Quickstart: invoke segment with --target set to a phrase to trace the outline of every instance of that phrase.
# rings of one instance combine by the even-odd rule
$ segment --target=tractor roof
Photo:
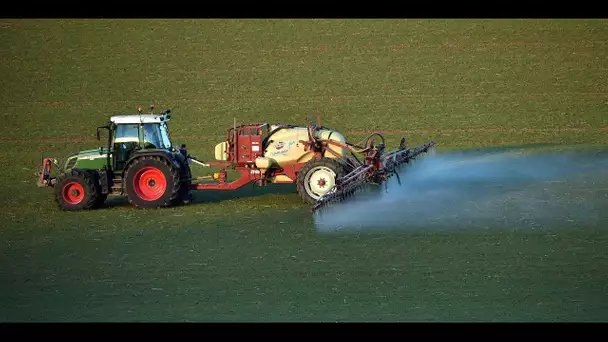
[[[128,115],[118,115],[110,117],[110,121],[116,124],[127,124],[148,123],[157,123],[170,120],[170,116],[166,115],[154,114],[132,114]]]

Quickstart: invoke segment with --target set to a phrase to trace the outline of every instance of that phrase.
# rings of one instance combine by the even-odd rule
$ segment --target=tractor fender
[[[126,172],[133,162],[135,160],[141,157],[146,156],[157,156],[161,157],[165,159],[172,164],[177,170],[181,169],[181,165],[177,161],[170,152],[163,150],[153,150],[151,151],[142,151],[134,153],[127,161],[124,168],[122,172],[122,177],[124,177]]]

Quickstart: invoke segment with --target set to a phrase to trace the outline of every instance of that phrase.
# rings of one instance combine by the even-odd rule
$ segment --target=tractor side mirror
[[[110,127],[111,126],[100,126],[99,128],[98,126],[96,132],[97,140],[100,140],[100,129],[107,129],[109,133]]]

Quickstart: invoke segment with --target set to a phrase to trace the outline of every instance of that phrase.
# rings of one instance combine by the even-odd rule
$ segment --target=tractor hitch
[[[52,165],[59,166],[58,161],[54,158],[43,158],[40,172],[35,173],[38,177],[37,187],[53,187],[56,182],[56,178],[51,176],[52,169]]]

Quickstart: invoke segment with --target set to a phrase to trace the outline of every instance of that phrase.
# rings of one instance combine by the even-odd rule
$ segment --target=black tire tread
[[[94,206],[94,208],[98,208],[102,207],[106,200],[107,200],[108,194],[100,194],[100,195]]]

